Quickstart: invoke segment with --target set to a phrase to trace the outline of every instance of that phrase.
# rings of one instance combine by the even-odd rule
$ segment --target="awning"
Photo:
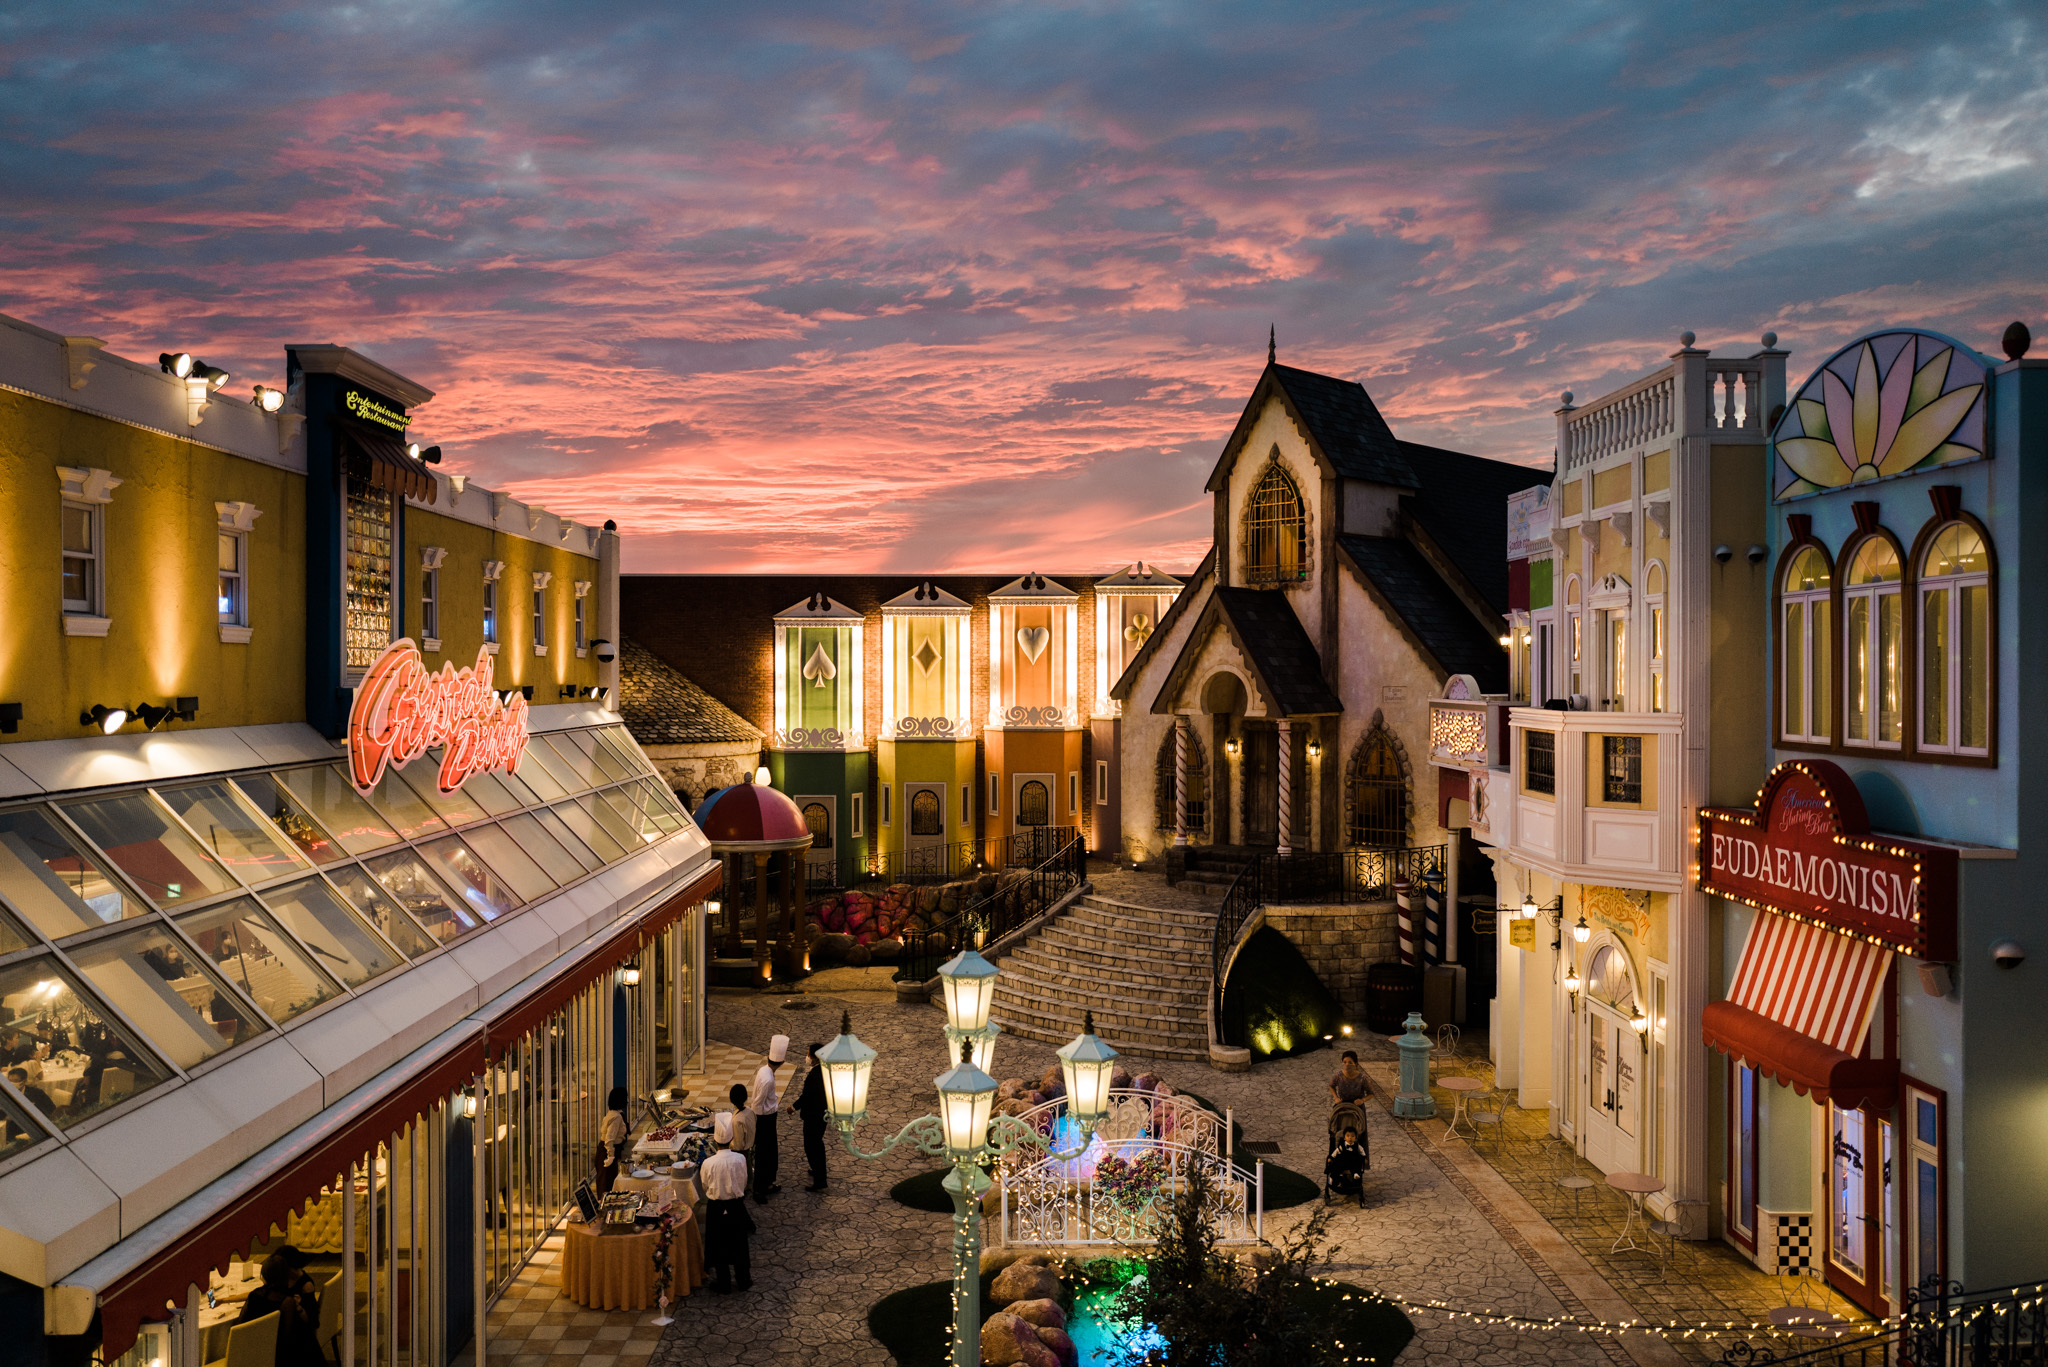
[[[428,503],[436,502],[437,482],[425,464],[409,454],[404,442],[394,433],[371,425],[345,420],[336,423],[347,467],[352,476],[366,481],[376,488],[389,490]]]
[[[466,1020],[161,1216],[96,1259],[61,1279],[61,1285],[89,1287],[100,1294],[104,1359],[110,1362],[134,1343],[141,1321],[166,1319],[166,1302],[184,1305],[188,1286],[204,1276],[202,1268],[223,1266],[230,1250],[241,1251],[268,1237],[269,1228],[331,1184],[345,1168],[479,1074],[485,1063],[485,1027]],[[154,1226],[163,1228],[163,1238],[150,1238]],[[138,1262],[135,1250],[150,1249]]]
[[[1897,1060],[1861,1058],[1873,1016],[1890,967],[1892,952],[1868,942],[1767,912],[1761,912],[1745,943],[1728,999],[1707,1004],[1702,1016],[1704,1041],[1806,1095],[1841,1106],[1890,1107],[1896,1092]]]

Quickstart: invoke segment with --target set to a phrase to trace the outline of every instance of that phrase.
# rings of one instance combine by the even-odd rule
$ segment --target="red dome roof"
[[[813,837],[798,807],[789,797],[771,787],[758,784],[738,784],[718,791],[703,803],[693,816],[714,850],[733,849],[787,848],[809,844]]]

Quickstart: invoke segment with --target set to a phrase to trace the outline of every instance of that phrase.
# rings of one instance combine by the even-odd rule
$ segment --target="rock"
[[[1065,1312],[1056,1300],[1042,1299],[1015,1302],[1005,1307],[1005,1312],[1041,1328],[1047,1327],[1063,1329],[1067,1319]]]
[[[1078,1367],[1078,1349],[1069,1335],[1061,1327],[1039,1326],[1037,1332],[1041,1342],[1055,1357],[1061,1367]]]
[[[827,933],[820,936],[814,947],[814,952],[818,957],[831,962],[844,962],[855,945],[855,937],[842,933]]]
[[[1057,1271],[1042,1264],[1020,1260],[1004,1270],[997,1276],[991,1291],[992,1300],[1000,1303],[1058,1298],[1062,1282]]]
[[[862,967],[869,965],[872,960],[872,956],[869,946],[865,944],[855,943],[845,953],[845,961],[849,966]]]
[[[905,945],[901,939],[891,937],[876,940],[867,947],[873,962],[889,962],[898,959],[903,953]]]
[[[1148,1072],[1138,1075],[1132,1079],[1131,1085],[1134,1090],[1145,1092],[1154,1092],[1159,1082],[1156,1075]]]
[[[1017,1330],[1020,1322],[1006,1313],[998,1312],[984,1321],[981,1333],[981,1367],[1006,1367],[1023,1361],[1022,1345]],[[1035,1328],[1026,1326],[1034,1342],[1036,1338]]]
[[[1002,1247],[984,1250],[981,1255],[980,1264],[981,1271],[985,1274],[1003,1269],[1030,1256],[1031,1250],[1020,1247]]]
[[[1011,1077],[1002,1080],[998,1085],[997,1097],[999,1101],[1012,1099],[1018,1097],[1025,1089],[1024,1080],[1020,1077]]]
[[[940,906],[941,889],[935,885],[928,885],[918,889],[916,906],[919,912],[927,917],[939,911]]]
[[[1132,1084],[1131,1074],[1120,1063],[1113,1067],[1111,1078],[1111,1089],[1129,1089]]]

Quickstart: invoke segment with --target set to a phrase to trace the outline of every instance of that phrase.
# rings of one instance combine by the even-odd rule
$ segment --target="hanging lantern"
[[[817,1064],[823,1071],[829,1112],[841,1129],[849,1129],[865,1117],[868,1093],[876,1051],[860,1042],[851,1032],[849,1013],[842,1012],[841,1034],[817,1052]]]

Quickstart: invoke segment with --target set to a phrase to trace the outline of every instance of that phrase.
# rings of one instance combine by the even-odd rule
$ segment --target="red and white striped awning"
[[[1889,1106],[1895,1088],[1896,1060],[1861,1058],[1894,955],[1887,949],[1821,927],[1762,911],[1746,940],[1727,1000],[1709,1003],[1701,1017],[1706,1042],[1805,1094],[1843,1106]]]

